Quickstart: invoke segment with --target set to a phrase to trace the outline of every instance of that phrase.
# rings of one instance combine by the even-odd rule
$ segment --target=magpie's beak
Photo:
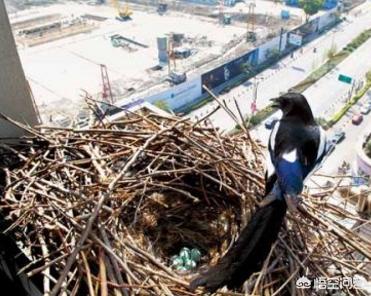
[[[277,98],[273,98],[269,100],[272,101],[273,105],[272,103],[272,107],[276,108],[280,108],[281,104],[280,102],[280,98],[279,97]]]

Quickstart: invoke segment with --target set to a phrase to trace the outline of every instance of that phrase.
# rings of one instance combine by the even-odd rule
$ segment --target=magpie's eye
[[[285,107],[289,107],[292,106],[292,102],[289,100],[285,100],[283,103],[283,104]]]
[[[288,106],[289,106],[289,102],[287,100],[283,100],[281,103],[281,106],[284,108]]]

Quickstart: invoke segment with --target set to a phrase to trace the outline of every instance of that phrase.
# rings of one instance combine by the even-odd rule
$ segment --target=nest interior
[[[165,262],[173,255],[179,253],[181,247],[198,248],[205,257],[205,263],[225,251],[228,244],[232,241],[239,231],[241,224],[242,203],[237,198],[218,203],[211,203],[201,197],[199,202],[185,201],[183,196],[178,193],[169,191],[160,192],[156,192],[149,194],[143,198],[139,205],[142,210],[138,210],[138,205],[136,200],[128,204],[128,206],[122,213],[121,217],[124,225],[131,225],[131,235],[147,245],[152,247],[156,256],[163,258]],[[219,196],[222,192],[217,192]],[[197,197],[198,193],[193,195]]]

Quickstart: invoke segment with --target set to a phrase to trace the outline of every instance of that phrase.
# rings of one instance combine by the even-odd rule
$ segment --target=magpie
[[[269,138],[268,147],[267,168],[265,176],[265,192],[264,197],[248,224],[241,232],[237,240],[216,265],[211,267],[193,280],[190,284],[190,290],[194,290],[202,285],[208,292],[213,292],[226,285],[230,289],[238,288],[255,272],[260,270],[273,244],[277,238],[287,210],[295,212],[299,202],[299,197],[303,189],[305,180],[321,163],[326,153],[326,134],[315,121],[310,107],[305,97],[300,93],[290,92],[273,99],[273,107],[279,108],[282,112],[282,118],[274,125]]]

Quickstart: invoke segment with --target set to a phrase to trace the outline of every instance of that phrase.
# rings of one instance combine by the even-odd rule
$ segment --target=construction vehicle
[[[120,5],[119,0],[112,0],[113,6],[114,6],[116,10],[118,15],[117,14],[116,19],[122,21],[126,21],[131,20],[132,11],[129,7],[128,2],[123,9]]]
[[[231,15],[224,14],[223,24],[226,25],[230,25],[232,21],[232,19]]]
[[[176,85],[180,84],[186,81],[187,80],[187,76],[185,72],[179,72],[171,71],[169,74],[168,78],[166,80],[170,82],[171,84]]]
[[[125,41],[121,35],[117,34],[110,36],[111,41],[112,45],[112,46],[117,47],[128,47],[129,45],[129,43]]]
[[[161,15],[165,14],[168,8],[167,4],[163,3],[159,3],[158,6],[157,11],[159,15]]]
[[[115,34],[110,36],[111,42],[114,47],[129,47],[130,45],[142,48],[148,48],[149,46],[145,44],[141,43],[137,41],[123,36],[119,34]]]

